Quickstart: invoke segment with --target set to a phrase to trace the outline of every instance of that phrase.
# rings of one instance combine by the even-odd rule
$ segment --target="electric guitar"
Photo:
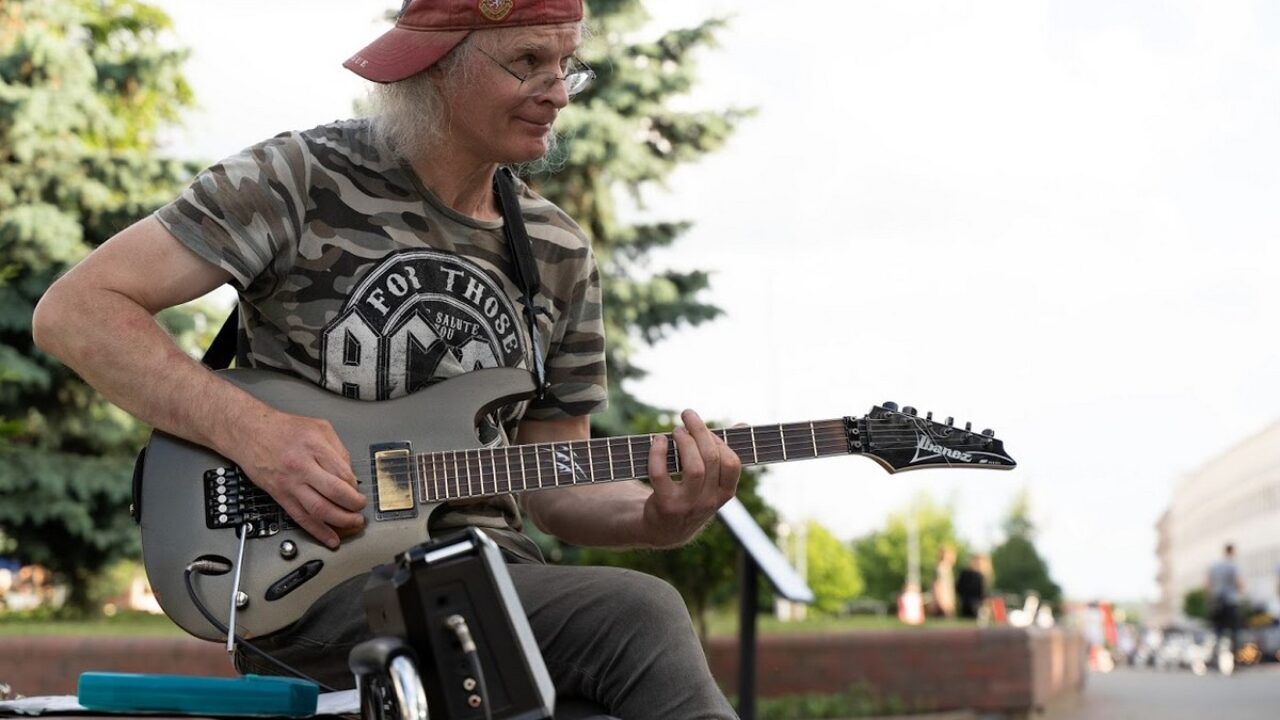
[[[222,371],[223,377],[268,404],[286,412],[329,419],[353,459],[359,488],[368,498],[364,527],[333,552],[310,537],[234,464],[210,450],[159,431],[152,434],[135,490],[135,512],[140,518],[145,569],[163,610],[190,634],[215,641],[226,637],[205,615],[206,611],[225,626],[234,592],[237,596],[236,631],[247,638],[274,632],[297,620],[324,592],[428,539],[428,517],[441,503],[477,497],[648,477],[649,435],[500,447],[481,447],[475,431],[480,419],[498,408],[533,394],[532,376],[524,370],[497,368],[468,372],[405,397],[378,403],[340,397],[304,380],[275,372],[247,369]],[[714,430],[748,466],[850,454],[869,456],[890,473],[932,467],[1011,469],[1016,465],[990,431],[976,432],[918,416],[914,409],[886,403],[862,417]],[[681,470],[673,442],[666,458],[669,472]],[[188,571],[196,560],[199,573]]]

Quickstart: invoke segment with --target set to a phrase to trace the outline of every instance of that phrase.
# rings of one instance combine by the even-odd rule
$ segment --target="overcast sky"
[[[1018,489],[1028,488],[1051,572],[1072,597],[1155,598],[1154,524],[1178,479],[1280,417],[1275,325],[1280,207],[1280,5],[1265,2],[895,1],[792,4],[749,0],[657,0],[647,3],[660,29],[717,14],[734,17],[718,48],[701,56],[703,81],[685,107],[757,107],[722,152],[676,172],[667,191],[650,193],[645,218],[692,219],[696,227],[657,263],[713,270],[711,300],[727,312],[714,324],[681,332],[640,359],[653,375],[636,389],[650,402],[724,419],[757,423],[858,415],[887,399],[995,429],[1021,467],[1010,473],[938,471],[889,476],[864,458],[781,465],[766,480],[766,495],[789,519],[816,519],[845,539],[873,530],[922,491],[956,506],[963,536],[982,549],[1000,541],[999,524]],[[346,117],[364,85],[339,64],[381,30],[380,14],[395,2],[363,0],[161,1],[176,22],[177,41],[193,49],[187,72],[202,106],[170,144],[174,153],[214,160],[278,132]]]

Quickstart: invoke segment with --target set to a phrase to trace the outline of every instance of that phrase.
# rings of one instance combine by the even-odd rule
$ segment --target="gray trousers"
[[[632,570],[604,567],[571,567],[529,563],[507,565],[559,697],[573,697],[592,701],[624,720],[648,718],[737,718],[735,713],[716,685],[682,599],[667,582]],[[362,594],[366,576],[351,579],[324,596],[304,619],[283,632],[257,640],[254,644],[286,663],[333,687],[352,688],[355,682],[347,667],[347,656],[352,647],[370,637]],[[242,673],[279,674],[278,670],[253,655],[237,651],[237,667]]]

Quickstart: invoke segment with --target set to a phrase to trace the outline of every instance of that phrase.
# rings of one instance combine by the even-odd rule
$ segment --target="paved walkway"
[[[1212,673],[1198,677],[1188,671],[1162,672],[1143,670],[1120,669],[1108,674],[1089,674],[1085,691],[1076,697],[1054,704],[1042,718],[1046,720],[1270,720],[1280,717],[1280,665],[1273,663],[1241,669],[1229,678]]]

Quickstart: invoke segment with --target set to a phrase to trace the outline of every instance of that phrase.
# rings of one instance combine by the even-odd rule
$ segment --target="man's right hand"
[[[253,483],[269,494],[302,528],[324,545],[336,550],[342,537],[353,534],[364,526],[364,518],[361,512],[368,500],[358,489],[349,454],[328,421],[281,412],[264,407],[252,421],[242,424],[233,458]]]

